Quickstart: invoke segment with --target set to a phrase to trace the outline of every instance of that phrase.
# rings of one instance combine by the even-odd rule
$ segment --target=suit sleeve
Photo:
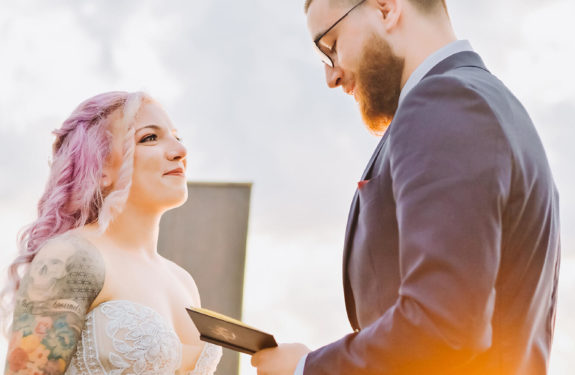
[[[511,176],[511,152],[496,116],[483,97],[461,80],[451,77],[438,76],[426,78],[406,98],[389,130],[389,158],[399,235],[399,261],[401,284],[395,304],[372,324],[308,355],[303,375],[372,374],[423,374],[450,373],[490,347],[492,339],[492,322],[496,293],[495,287],[501,255],[502,213],[508,195]]]

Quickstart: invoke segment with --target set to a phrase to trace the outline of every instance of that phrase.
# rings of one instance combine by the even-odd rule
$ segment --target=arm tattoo
[[[31,374],[35,373],[55,375],[64,373],[75,351],[84,323],[84,319],[88,309],[102,288],[104,280],[104,263],[97,249],[83,239],[68,235],[56,244],[52,243],[36,255],[23,279],[17,295],[12,332],[6,365],[6,374]]]

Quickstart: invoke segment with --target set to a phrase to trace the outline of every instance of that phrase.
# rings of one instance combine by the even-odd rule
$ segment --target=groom
[[[307,0],[306,9],[309,30],[324,63],[327,84],[355,97],[369,130],[383,136],[367,166],[352,203],[345,240],[343,272],[346,306],[353,333],[312,353],[302,344],[286,344],[254,354],[252,362],[260,375],[346,375],[405,374],[526,375],[547,373],[555,317],[559,260],[559,225],[558,196],[543,147],[527,112],[509,90],[489,72],[468,42],[455,39],[444,0]]]

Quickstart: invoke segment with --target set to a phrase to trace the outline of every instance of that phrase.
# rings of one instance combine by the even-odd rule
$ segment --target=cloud
[[[16,229],[32,219],[36,202],[44,187],[52,138],[50,134],[83,99],[105,90],[147,90],[165,106],[188,146],[189,170],[192,179],[254,181],[253,189],[246,288],[246,316],[253,325],[259,322],[282,337],[308,340],[313,346],[337,337],[347,329],[341,289],[340,261],[347,214],[356,184],[378,140],[369,135],[362,123],[354,101],[337,90],[326,89],[323,69],[311,46],[301,2],[260,0],[251,2],[153,1],[78,2],[74,0],[44,1],[4,2],[0,14],[0,44],[3,56],[0,62],[0,135],[5,142],[0,150],[0,196],[3,249],[13,248]],[[571,64],[575,57],[571,41],[575,25],[570,19],[575,6],[571,0],[533,1],[503,1],[448,1],[458,35],[471,41],[491,70],[513,90],[530,112],[543,140],[562,198],[563,243],[567,260],[575,249],[575,239],[567,229],[575,225],[574,180],[569,152],[574,135],[575,99]],[[562,358],[573,353],[568,337],[575,332],[572,321],[562,317]],[[562,280],[562,295],[573,294],[573,280]],[[266,309],[289,311],[290,315],[273,320]],[[0,257],[7,261],[6,251]]]

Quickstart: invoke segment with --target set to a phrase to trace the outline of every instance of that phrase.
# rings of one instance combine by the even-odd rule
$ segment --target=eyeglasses
[[[316,52],[320,55],[321,60],[327,65],[333,68],[334,67],[334,63],[331,57],[323,51],[320,47],[319,43],[322,38],[328,33],[337,25],[350,13],[356,8],[367,0],[362,0],[354,6],[340,18],[330,27],[324,32],[317,37],[314,41],[315,48]]]

